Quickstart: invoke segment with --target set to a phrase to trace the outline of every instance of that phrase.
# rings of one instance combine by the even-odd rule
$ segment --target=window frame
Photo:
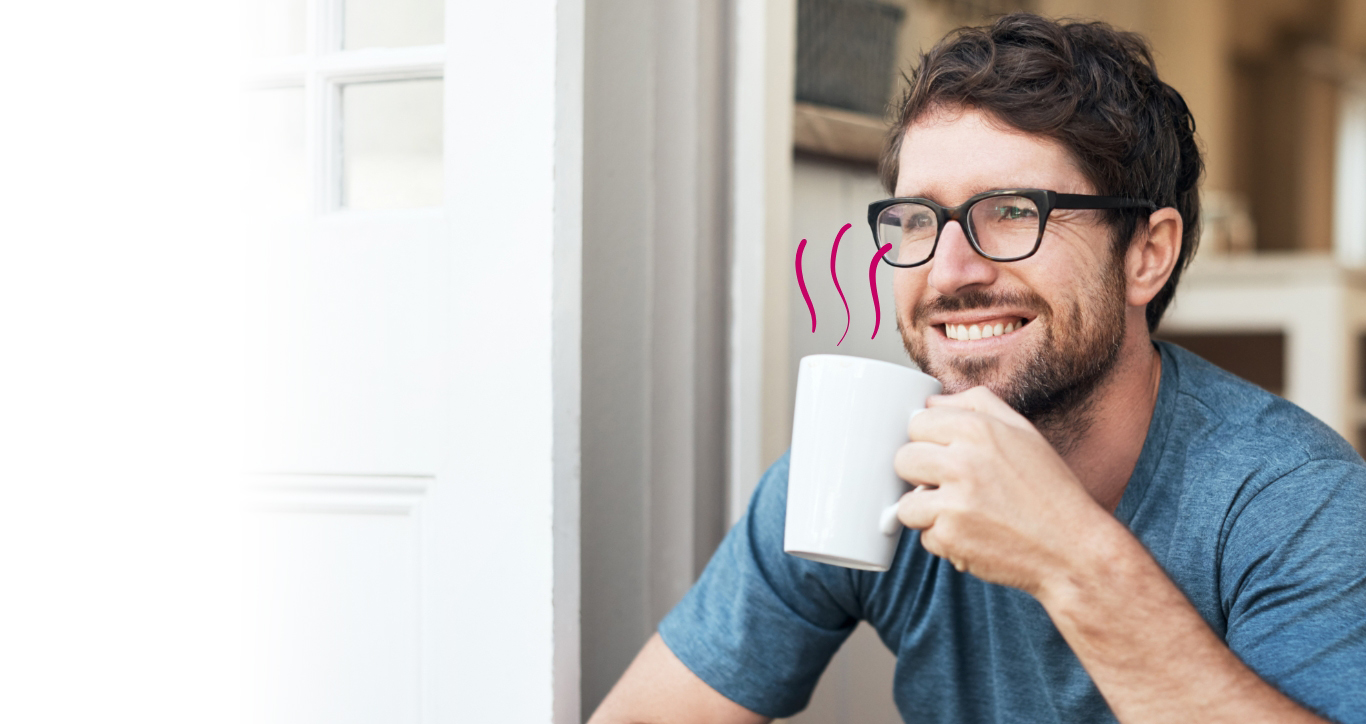
[[[432,207],[375,211],[357,211],[344,207],[343,183],[345,171],[343,159],[342,88],[348,84],[392,81],[444,79],[446,52],[445,44],[398,47],[375,47],[351,50],[344,50],[344,0],[308,0],[306,7],[304,54],[252,60],[248,66],[243,84],[244,92],[303,87],[305,98],[305,143],[308,207],[313,218],[340,215],[398,214],[429,211]]]

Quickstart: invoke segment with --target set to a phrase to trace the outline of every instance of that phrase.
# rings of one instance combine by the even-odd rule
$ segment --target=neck
[[[1117,508],[1142,450],[1155,407],[1161,375],[1161,356],[1152,345],[1145,324],[1136,328],[1130,324],[1118,359],[1110,374],[1076,413],[1085,417],[1086,424],[1063,431],[1041,429],[1096,501],[1112,513]]]

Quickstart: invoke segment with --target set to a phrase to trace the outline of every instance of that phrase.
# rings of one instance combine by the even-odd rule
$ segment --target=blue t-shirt
[[[1329,428],[1297,407],[1170,345],[1158,343],[1163,363],[1158,399],[1144,446],[1115,515],[1139,538],[1212,628],[1245,663],[1282,692],[1320,714],[1342,722],[1366,722],[1366,467],[1351,447]],[[905,531],[890,571],[872,573],[807,561],[782,552],[788,464],[784,456],[762,478],[746,514],[727,536],[695,586],[659,626],[666,645],[696,674],[724,696],[764,716],[789,716],[804,708],[821,673],[859,620],[868,620],[897,658],[893,695],[904,720],[919,722],[1114,722],[1107,704],[1040,604],[1023,591],[984,582],[925,552],[916,531]]]

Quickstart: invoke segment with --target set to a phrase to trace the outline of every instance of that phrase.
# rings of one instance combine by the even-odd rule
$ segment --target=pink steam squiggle
[[[815,309],[805,283],[802,265],[802,260],[804,249],[807,243],[807,239],[802,239],[797,250],[795,262],[796,272],[796,277],[803,297],[810,313],[812,326],[811,331],[815,333],[817,322]]]
[[[834,284],[845,308],[846,314],[846,328],[844,333],[837,344],[838,347],[847,335],[851,321],[851,317],[848,304],[839,283],[836,271],[836,262],[839,245],[842,237],[845,232],[853,226],[847,222],[839,231],[834,241],[830,261],[830,270]]]
[[[888,243],[880,248],[878,252],[873,256],[869,269],[869,280],[875,312],[875,324],[873,333],[870,339],[875,339],[880,326],[880,303],[876,279],[876,272],[879,264],[883,257],[892,249],[892,244]]]

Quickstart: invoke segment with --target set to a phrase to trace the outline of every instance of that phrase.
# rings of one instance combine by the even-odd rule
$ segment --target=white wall
[[[633,0],[588,0],[586,20],[583,317],[583,455],[582,468],[583,714],[590,714],[664,616],[692,584],[723,534],[726,289],[726,122],[728,4],[719,0],[672,0],[644,3]]]
[[[452,273],[452,337],[458,362],[450,378],[455,423],[443,472],[459,482],[441,503],[458,513],[458,524],[442,528],[438,547],[459,552],[443,601],[448,608],[431,635],[452,643],[452,660],[441,662],[443,697],[432,718],[441,721],[575,721],[579,715],[578,634],[579,594],[578,481],[582,160],[583,4],[577,0],[528,0],[523,2],[447,4],[447,85],[452,90],[447,149],[453,172],[446,185],[460,244]],[[516,227],[540,230],[540,235],[514,235]]]

